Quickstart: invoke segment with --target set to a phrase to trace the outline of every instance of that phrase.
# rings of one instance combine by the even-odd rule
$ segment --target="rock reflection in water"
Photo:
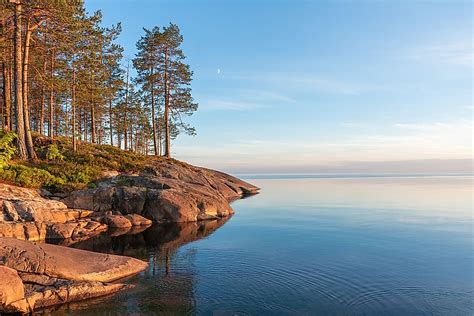
[[[75,243],[69,246],[76,248],[97,252],[138,257],[144,259],[147,257],[140,255],[152,250],[156,250],[160,252],[171,252],[183,245],[206,237],[223,225],[230,217],[213,220],[185,223],[179,223],[159,224],[144,228],[139,227],[125,230],[112,230],[93,238]]]
[[[136,313],[140,314],[171,313],[192,313],[195,309],[195,301],[194,292],[196,271],[194,271],[195,249],[189,249],[184,252],[177,251],[181,246],[206,237],[225,224],[230,217],[220,219],[187,223],[178,223],[154,225],[140,232],[134,231],[110,231],[90,239],[74,243],[69,247],[104,253],[130,256],[149,261],[149,268],[141,274],[131,278],[124,282],[136,285],[134,289],[122,292],[116,295],[60,306],[42,311],[46,314],[52,313],[60,315],[73,313],[77,315],[101,314],[106,311],[113,314]]]

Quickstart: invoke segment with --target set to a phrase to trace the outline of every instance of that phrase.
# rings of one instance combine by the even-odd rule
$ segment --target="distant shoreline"
[[[408,173],[404,174],[371,174],[361,173],[353,174],[347,173],[335,174],[328,174],[294,173],[268,174],[248,173],[242,174],[236,173],[235,175],[238,177],[248,179],[328,179],[371,178],[421,178],[452,177],[474,177],[474,173],[455,173],[433,174],[419,174],[415,173],[411,174]]]

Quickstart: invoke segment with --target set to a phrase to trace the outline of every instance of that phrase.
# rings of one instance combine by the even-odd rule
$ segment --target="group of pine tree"
[[[170,142],[180,133],[195,134],[194,128],[183,122],[183,117],[190,115],[198,108],[192,97],[190,85],[192,73],[181,48],[183,38],[177,25],[171,24],[163,28],[144,29],[144,34],[137,43],[137,55],[130,61],[123,58],[123,48],[116,41],[121,31],[121,24],[106,28],[102,26],[102,16],[100,11],[90,14],[86,12],[83,2],[78,0],[0,0],[0,87],[2,95],[0,102],[0,123],[4,132],[15,131],[17,138],[17,153],[20,159],[36,159],[32,136],[32,131],[48,137],[66,136],[71,138],[74,151],[81,142],[87,142],[111,145],[145,154],[170,156]],[[133,79],[131,73],[136,73]]]

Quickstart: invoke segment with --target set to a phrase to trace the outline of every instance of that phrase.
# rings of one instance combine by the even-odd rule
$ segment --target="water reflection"
[[[137,227],[131,230],[112,230],[93,238],[75,243],[70,247],[86,250],[104,253],[140,257],[140,254],[146,254],[146,250],[153,250],[165,253],[170,253],[183,245],[206,237],[212,233],[227,222],[230,217],[221,219],[187,223],[179,223],[159,224],[144,228]],[[143,259],[147,258],[144,255]]]
[[[41,314],[70,314],[99,315],[105,313],[109,315],[135,313],[146,314],[179,313],[192,313],[195,308],[194,290],[195,286],[195,276],[198,272],[194,270],[195,250],[186,251],[177,255],[177,250],[184,245],[207,237],[226,223],[231,217],[220,219],[189,223],[175,223],[155,225],[141,231],[133,230],[113,230],[90,239],[74,243],[69,247],[97,252],[134,257],[149,261],[149,268],[140,275],[120,281],[136,285],[134,289],[120,293],[114,296],[102,297],[75,303],[58,306],[40,311]],[[128,303],[113,305],[116,300]]]
[[[320,179],[261,179],[252,182],[263,188],[261,194],[247,200],[240,200],[232,204],[237,213],[223,229],[217,230],[226,220],[182,225],[156,226],[134,235],[113,236],[109,234],[87,241],[76,243],[74,247],[104,252],[135,256],[150,261],[149,270],[126,281],[136,285],[135,289],[114,296],[67,306],[54,311],[58,314],[111,315],[136,314],[184,314],[189,313],[207,315],[261,314],[349,315],[472,315],[474,310],[472,303],[474,288],[472,240],[472,177],[425,177],[421,178]]]

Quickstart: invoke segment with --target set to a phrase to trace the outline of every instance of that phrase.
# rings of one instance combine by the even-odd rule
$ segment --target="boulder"
[[[29,309],[28,305],[25,299],[25,292],[23,283],[16,270],[0,265],[0,312],[17,312],[26,313]]]
[[[46,235],[46,239],[73,239],[73,240],[93,237],[102,232],[106,231],[109,227],[105,224],[103,224],[96,221],[88,221],[83,220],[79,221],[66,223],[58,223],[47,225]]]
[[[102,218],[102,222],[108,225],[109,227],[114,228],[128,228],[132,227],[132,224],[130,220],[124,216],[120,215],[106,215]]]
[[[152,224],[152,221],[144,217],[137,214],[129,214],[124,216],[131,222],[132,226],[148,226]]]

